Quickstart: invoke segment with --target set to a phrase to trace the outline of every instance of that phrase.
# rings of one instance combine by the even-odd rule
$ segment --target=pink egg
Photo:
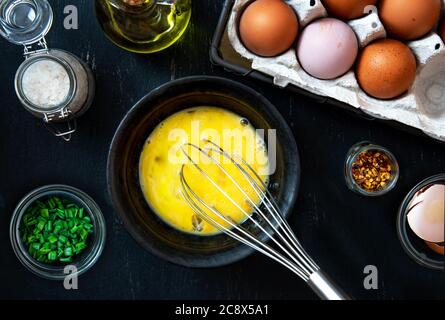
[[[308,25],[301,34],[297,47],[297,53],[300,64],[309,75],[321,79],[333,79],[342,76],[351,69],[357,57],[358,51],[358,43],[356,35],[350,26],[340,20],[331,18],[325,18],[316,21]]]
[[[445,227],[444,223],[445,207],[445,185],[436,184],[438,185],[433,185],[418,192],[414,197],[409,206],[409,211],[407,216],[409,225],[412,230],[417,236],[426,241],[436,243],[440,243],[444,242],[444,231]]]

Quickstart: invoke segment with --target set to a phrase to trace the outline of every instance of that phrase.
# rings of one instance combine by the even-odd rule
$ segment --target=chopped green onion
[[[74,257],[79,254],[88,247],[88,237],[93,231],[94,227],[89,216],[85,214],[85,209],[72,202],[67,199],[61,199],[57,197],[50,197],[44,201],[38,200],[29,207],[27,209],[22,219],[20,227],[20,236],[30,255],[39,262],[46,263],[52,263],[57,262],[64,263],[68,263],[72,262]]]
[[[58,240],[58,238],[54,236],[49,236],[48,239],[49,242],[53,244],[57,242]]]
[[[48,218],[49,216],[49,211],[46,207],[45,209],[41,209],[40,212],[41,216],[45,218]]]

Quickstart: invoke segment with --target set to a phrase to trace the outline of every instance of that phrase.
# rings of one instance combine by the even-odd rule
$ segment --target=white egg
[[[408,216],[407,216],[409,225],[412,230],[417,236],[426,241],[436,243],[440,243],[444,242],[444,233],[445,225],[444,221],[445,211],[445,185],[436,184],[426,188],[418,192],[410,203]]]

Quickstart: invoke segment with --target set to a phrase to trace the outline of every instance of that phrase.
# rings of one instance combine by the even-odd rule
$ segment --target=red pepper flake
[[[373,192],[380,191],[386,188],[388,183],[392,177],[392,167],[390,157],[381,151],[373,150],[368,150],[359,154],[352,165],[352,176],[357,184],[363,189],[369,192]]]

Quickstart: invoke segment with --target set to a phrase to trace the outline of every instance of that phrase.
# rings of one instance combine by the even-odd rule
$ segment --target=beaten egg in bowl
[[[219,146],[227,153],[238,159],[243,159],[257,174],[262,183],[257,183],[263,191],[268,182],[269,170],[269,158],[262,131],[258,131],[244,118],[230,111],[221,108],[204,106],[187,109],[173,114],[158,125],[150,135],[143,147],[139,163],[139,172],[140,184],[146,201],[157,215],[165,222],[180,231],[198,235],[213,235],[220,232],[212,223],[208,223],[195,213],[185,200],[182,192],[180,176],[182,167],[184,177],[196,196],[236,224],[241,224],[253,213],[255,206],[261,202],[261,195],[251,185],[234,163],[209,149],[216,148],[209,141]],[[229,224],[209,210],[205,210],[210,217],[226,228]],[[189,157],[198,164],[199,168],[204,171],[208,178],[192,164]],[[189,146],[189,143],[202,148],[203,152]],[[220,166],[211,161],[210,157],[215,160]]]

